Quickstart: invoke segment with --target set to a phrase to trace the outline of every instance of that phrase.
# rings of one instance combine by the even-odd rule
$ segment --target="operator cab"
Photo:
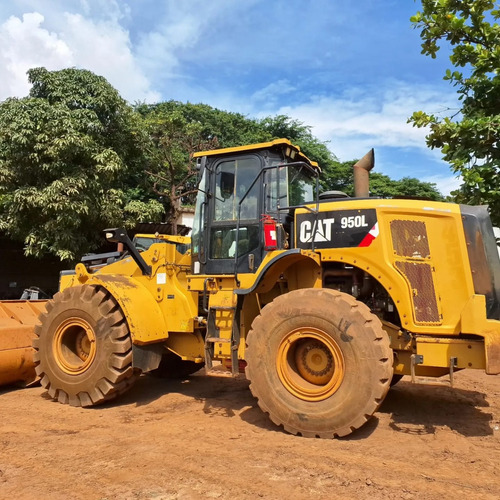
[[[270,223],[274,224],[277,235],[272,249],[288,249],[293,241],[293,212],[295,208],[317,202],[319,168],[316,162],[310,160],[287,139],[278,139],[271,142],[239,147],[195,153],[199,168],[199,182],[192,239],[193,273],[198,274],[230,274],[255,272],[270,246],[266,244],[263,227]]]

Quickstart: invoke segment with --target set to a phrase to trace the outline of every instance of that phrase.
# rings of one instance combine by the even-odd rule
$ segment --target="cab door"
[[[247,156],[229,157],[219,160],[213,165],[210,186],[211,197],[208,206],[208,230],[205,236],[208,252],[205,267],[205,274],[223,274],[246,273],[254,271],[262,261],[262,246],[260,234],[262,206],[262,182],[254,182],[262,169],[262,158],[256,154]]]

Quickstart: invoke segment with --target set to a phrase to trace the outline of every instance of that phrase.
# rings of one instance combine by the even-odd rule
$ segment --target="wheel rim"
[[[287,390],[296,397],[306,401],[318,401],[326,399],[336,392],[343,380],[345,371],[343,354],[339,346],[331,337],[321,330],[313,328],[300,328],[286,335],[280,344],[277,357],[277,369],[279,378]]]
[[[96,337],[93,329],[88,322],[81,318],[69,318],[59,325],[55,333],[53,346],[54,348],[54,357],[60,369],[69,374],[76,375],[82,373],[91,365],[95,358],[96,350]]]

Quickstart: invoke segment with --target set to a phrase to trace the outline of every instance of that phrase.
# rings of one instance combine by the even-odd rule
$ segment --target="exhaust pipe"
[[[354,183],[354,197],[359,198],[369,198],[369,172],[374,166],[375,162],[374,153],[373,147],[370,151],[353,165]]]

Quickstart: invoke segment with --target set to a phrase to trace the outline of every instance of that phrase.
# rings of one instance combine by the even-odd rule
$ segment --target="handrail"
[[[236,227],[235,252],[235,276],[236,286],[239,287],[240,283],[238,279],[238,261],[239,257],[238,253],[239,241],[239,234],[241,215],[241,205],[255,185],[257,181],[266,171],[286,167],[303,166],[310,170],[316,178],[316,192],[315,196],[316,208],[315,213],[319,214],[319,172],[307,163],[300,161],[299,162],[285,163],[265,167],[260,170],[252,183],[240,200],[238,204],[238,210]],[[280,211],[290,210],[298,208],[302,208],[306,205],[279,207],[280,193],[280,184],[279,173],[278,171],[277,180],[277,205],[278,223],[280,223]],[[313,246],[312,250],[314,250],[314,242]]]

